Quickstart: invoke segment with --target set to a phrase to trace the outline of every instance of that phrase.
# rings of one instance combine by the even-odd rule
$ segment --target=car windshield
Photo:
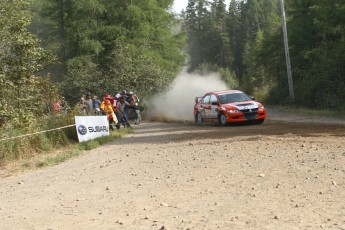
[[[219,95],[219,100],[221,104],[226,104],[236,102],[240,102],[244,101],[253,100],[245,94],[243,93],[230,93],[232,94],[227,94]]]

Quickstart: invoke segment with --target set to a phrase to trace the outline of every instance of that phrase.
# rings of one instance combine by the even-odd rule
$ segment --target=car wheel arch
[[[226,119],[227,120],[226,114],[224,112],[220,112],[218,115],[218,121],[219,125],[225,126],[227,123]]]
[[[203,122],[203,118],[200,112],[197,112],[195,116],[195,122],[199,124],[201,124]]]

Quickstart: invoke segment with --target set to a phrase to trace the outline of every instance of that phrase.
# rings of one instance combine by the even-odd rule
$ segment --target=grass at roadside
[[[44,167],[56,165],[75,157],[79,155],[84,151],[92,150],[100,146],[108,143],[114,140],[121,138],[127,134],[133,132],[131,129],[121,129],[116,131],[111,131],[109,136],[106,136],[85,142],[72,144],[68,145],[68,146],[58,150],[53,150],[40,154],[19,159],[13,159],[9,162],[8,162],[0,168],[0,177],[7,177],[20,172],[42,168]]]
[[[345,112],[343,111],[335,111],[321,110],[302,108],[290,106],[276,106],[272,105],[274,106],[269,106],[270,108],[279,110],[280,111],[289,113],[293,114],[302,115],[313,117],[330,117],[340,119],[344,119],[345,121]]]
[[[52,157],[48,157],[36,163],[36,167],[41,167],[59,164],[69,159],[79,155],[82,151],[87,150],[91,150],[110,142],[114,140],[122,137],[127,134],[132,132],[132,130],[128,129],[120,129],[122,130],[115,131],[111,131],[109,136],[106,136],[94,139],[89,141],[76,144],[71,146],[67,151],[63,152],[62,153]]]

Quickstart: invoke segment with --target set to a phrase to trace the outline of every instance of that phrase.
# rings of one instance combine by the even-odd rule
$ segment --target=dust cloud
[[[195,102],[195,97],[200,97],[209,91],[222,90],[228,89],[224,81],[221,80],[219,74],[215,73],[211,73],[206,75],[202,75],[194,73],[187,73],[185,68],[177,77],[172,83],[169,90],[163,94],[154,96],[150,103],[147,114],[149,119],[155,121],[155,120],[164,121],[194,121],[193,110]]]

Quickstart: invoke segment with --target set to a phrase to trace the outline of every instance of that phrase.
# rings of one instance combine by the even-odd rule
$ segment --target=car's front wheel
[[[198,112],[195,117],[195,122],[198,124],[202,124],[203,122],[203,118],[200,112]]]
[[[226,115],[222,113],[222,114],[219,115],[218,120],[219,125],[225,126],[227,123],[227,119]]]

